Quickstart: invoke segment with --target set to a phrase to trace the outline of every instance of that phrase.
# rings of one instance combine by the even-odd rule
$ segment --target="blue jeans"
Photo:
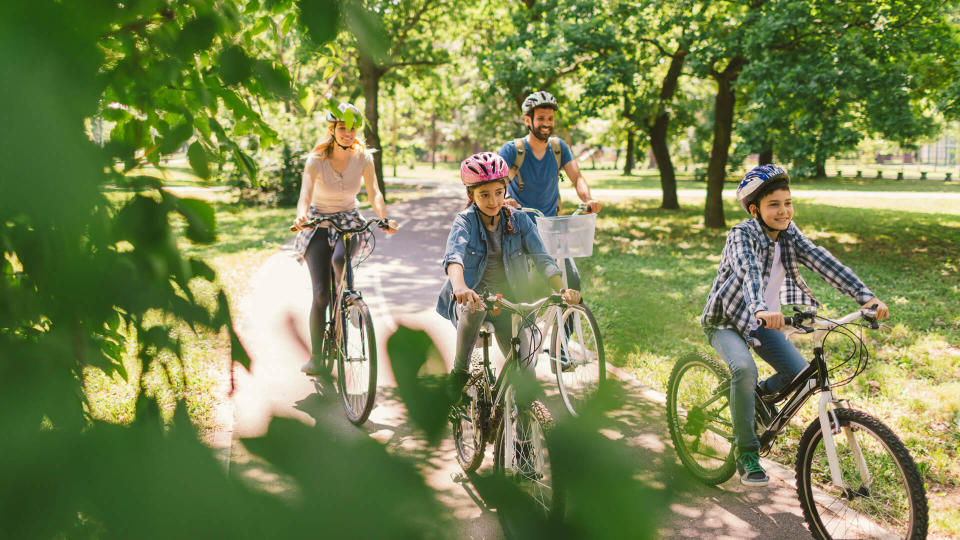
[[[733,423],[735,440],[740,452],[759,450],[759,442],[754,425],[755,403],[755,389],[758,384],[758,373],[756,364],[744,339],[736,330],[728,329],[705,328],[704,330],[710,343],[727,365],[731,374],[730,399],[731,418]],[[754,336],[762,343],[755,349],[759,356],[776,370],[776,374],[759,383],[761,392],[765,394],[775,393],[792,381],[794,377],[806,368],[808,363],[781,331],[764,328],[758,328]]]

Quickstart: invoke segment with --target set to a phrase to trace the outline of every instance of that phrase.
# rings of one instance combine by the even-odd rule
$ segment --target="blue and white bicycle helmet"
[[[789,176],[783,168],[774,164],[768,164],[755,167],[746,174],[738,186],[736,194],[738,202],[745,211],[749,213],[749,205],[752,201],[753,195],[765,182],[772,180],[783,178],[789,183]]]

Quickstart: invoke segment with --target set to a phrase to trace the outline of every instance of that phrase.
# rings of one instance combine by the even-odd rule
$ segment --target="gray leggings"
[[[470,355],[477,341],[481,327],[484,321],[490,321],[495,329],[495,336],[501,351],[505,358],[509,358],[511,351],[510,343],[511,327],[511,314],[504,311],[499,316],[494,316],[485,311],[476,311],[472,313],[465,306],[461,305],[456,308],[457,320],[457,336],[454,369],[461,372],[467,371]],[[531,327],[526,327],[519,331],[521,368],[531,374],[535,374],[536,353],[531,346]]]

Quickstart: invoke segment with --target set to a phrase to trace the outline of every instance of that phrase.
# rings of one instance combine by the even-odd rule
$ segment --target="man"
[[[556,99],[548,92],[540,91],[531,94],[524,100],[521,107],[528,133],[525,138],[506,142],[498,152],[510,166],[508,192],[511,198],[507,203],[517,208],[524,207],[535,208],[547,216],[557,216],[559,204],[559,177],[561,168],[576,189],[578,197],[588,205],[587,213],[600,212],[601,203],[592,199],[589,188],[566,142],[557,137],[551,137],[554,127],[554,115],[558,108]],[[567,287],[580,290],[580,276],[571,258],[566,261],[568,280]]]

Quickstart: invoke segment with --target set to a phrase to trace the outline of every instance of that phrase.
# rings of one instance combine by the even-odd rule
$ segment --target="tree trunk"
[[[365,114],[367,122],[365,127],[366,143],[368,148],[376,151],[373,153],[376,179],[381,192],[386,196],[385,184],[383,174],[383,155],[378,126],[379,119],[378,106],[379,82],[384,72],[377,66],[371,58],[364,54],[359,54],[359,67],[361,83],[365,100]]]
[[[826,158],[823,146],[822,137],[818,137],[814,155],[814,161],[815,171],[814,178],[826,178],[825,162]]]
[[[662,198],[661,208],[674,210],[679,208],[675,172],[670,155],[667,140],[667,131],[669,119],[669,114],[665,112],[658,115],[649,133],[649,138],[651,146],[661,178]]]
[[[722,193],[724,183],[733,123],[735,104],[735,93],[732,85],[746,61],[743,57],[738,57],[731,60],[727,68],[721,73],[716,72],[712,74],[717,83],[717,92],[715,100],[715,116],[713,141],[707,173],[707,192],[704,216],[704,222],[707,227],[720,229],[725,228]]]
[[[634,144],[634,132],[632,129],[627,131],[626,142],[626,148],[625,152],[626,156],[623,172],[623,176],[631,175],[634,164],[634,155],[635,151]]]
[[[431,117],[431,168],[434,169],[436,168],[436,154],[437,138],[436,121],[437,117],[435,112]]]
[[[669,125],[670,115],[667,106],[674,96],[685,59],[688,52],[680,48],[671,58],[671,63],[661,85],[659,111],[648,133],[652,151],[661,177],[662,198],[661,209],[679,209],[677,194],[675,171],[670,155],[667,137]]]
[[[765,165],[772,164],[773,160],[773,152],[772,143],[768,143],[770,144],[765,145],[763,150],[759,154],[758,161],[758,165]]]

